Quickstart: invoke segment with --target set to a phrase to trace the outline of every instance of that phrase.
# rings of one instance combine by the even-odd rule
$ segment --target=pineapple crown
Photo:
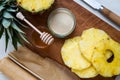
[[[23,41],[28,42],[26,38],[25,34],[20,28],[20,26],[25,27],[27,27],[21,23],[17,19],[14,15],[18,12],[19,9],[16,3],[16,0],[0,0],[0,39],[4,33],[5,34],[5,38],[6,46],[5,50],[7,50],[7,48],[9,40],[12,40],[12,43],[15,49],[17,50],[17,46],[19,42],[22,46],[23,45],[22,40],[25,40]]]

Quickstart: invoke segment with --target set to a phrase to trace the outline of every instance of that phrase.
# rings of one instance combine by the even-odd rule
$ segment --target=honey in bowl
[[[40,48],[46,48],[48,45],[44,43],[41,39],[39,34],[35,31],[32,31],[31,36],[32,43],[35,47]],[[41,31],[45,31],[46,32],[45,30],[41,30]]]

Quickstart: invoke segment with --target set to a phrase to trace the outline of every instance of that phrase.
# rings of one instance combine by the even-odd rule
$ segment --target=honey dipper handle
[[[42,35],[42,32],[39,30],[26,19],[25,19],[24,15],[20,12],[19,11],[16,15],[17,18],[24,21],[25,22],[32,28],[41,35]]]
[[[120,16],[117,15],[108,9],[104,7],[102,7],[104,8],[99,11],[107,17],[114,22],[119,26],[120,26]]]

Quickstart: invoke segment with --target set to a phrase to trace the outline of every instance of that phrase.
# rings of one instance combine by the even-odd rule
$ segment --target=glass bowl
[[[71,34],[75,28],[76,23],[76,19],[72,12],[68,9],[66,8],[58,8],[54,10],[50,13],[50,14],[48,18],[48,27],[52,34],[57,37],[62,38],[63,38]]]

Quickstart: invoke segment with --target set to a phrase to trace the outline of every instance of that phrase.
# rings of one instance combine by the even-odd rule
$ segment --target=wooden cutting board
[[[85,9],[81,6],[75,3],[74,1],[70,0],[56,0],[54,4],[49,10],[39,14],[32,14],[25,11],[23,11],[24,14],[28,20],[38,28],[41,30],[48,30],[47,27],[47,22],[48,16],[50,13],[50,12],[59,7],[62,7],[70,9],[76,17],[76,27],[74,31],[71,35],[66,38],[66,39],[69,38],[76,36],[80,36],[83,31],[83,30],[94,27],[94,28],[98,28],[103,30],[109,34],[112,38],[120,43],[120,32],[115,29],[103,21],[93,14],[89,12],[89,11]],[[44,49],[39,48],[34,45],[35,44],[29,45],[27,44],[26,46],[32,50],[36,52],[40,55],[44,57],[47,57],[51,58],[64,65],[64,64],[61,57],[60,51],[65,39],[63,39],[55,38],[55,40],[53,44],[48,47]],[[90,79],[80,79],[83,80],[114,80],[115,77],[109,78],[104,78],[100,76],[97,76],[97,77]],[[24,31],[27,33],[27,37],[30,41],[31,42],[33,41],[33,37],[31,37],[31,33],[34,31],[30,28],[28,28]],[[36,41],[38,41],[39,36],[38,35]]]

